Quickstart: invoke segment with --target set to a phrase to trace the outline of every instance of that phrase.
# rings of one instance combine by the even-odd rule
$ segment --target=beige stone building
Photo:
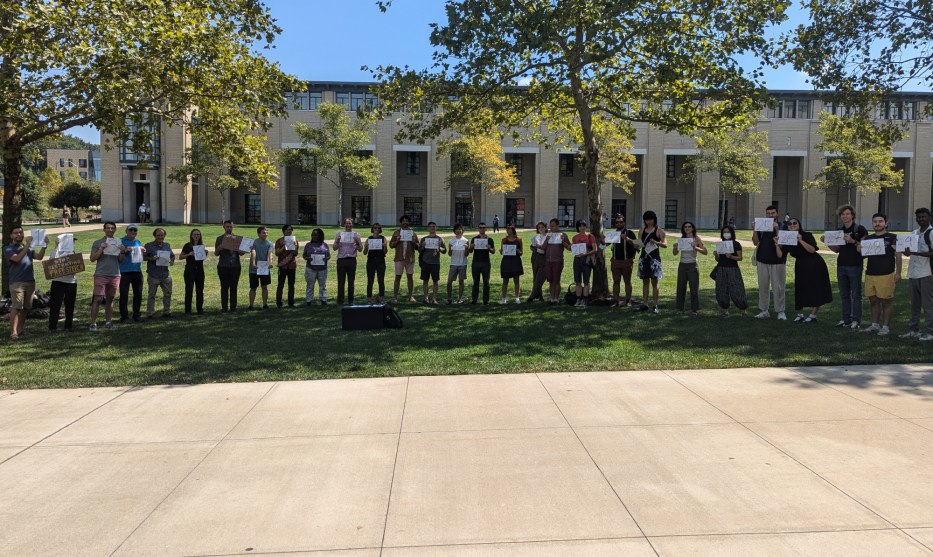
[[[95,180],[99,181],[101,178],[100,167],[101,161],[99,151],[93,151],[73,149],[48,149],[46,153],[46,159],[47,167],[59,172],[60,176],[64,178],[66,170],[70,168],[75,170],[81,179],[88,180]]]
[[[536,221],[557,217],[562,223],[589,217],[582,169],[572,152],[545,149],[536,144],[504,145],[505,154],[520,176],[520,189],[506,195],[492,195],[477,191],[474,213],[467,185],[445,186],[450,160],[436,158],[436,144],[404,145],[395,141],[396,123],[386,120],[378,123],[372,142],[364,148],[382,161],[383,175],[374,191],[350,184],[345,187],[340,208],[336,187],[325,179],[297,168],[281,168],[278,187],[254,192],[234,189],[223,204],[220,195],[197,182],[186,184],[166,183],[167,169],[179,165],[192,140],[181,127],[164,127],[154,144],[155,159],[143,164],[130,148],[114,149],[103,154],[102,207],[105,220],[135,221],[136,208],[143,201],[150,207],[153,221],[189,223],[219,222],[223,215],[239,223],[304,223],[335,224],[345,215],[364,226],[376,221],[391,226],[403,213],[421,225],[433,220],[443,227],[458,222],[471,226],[499,215],[500,223],[514,222],[520,227],[533,227]],[[632,151],[639,161],[632,194],[606,183],[600,192],[605,214],[625,214],[631,223],[639,223],[642,212],[653,209],[664,227],[677,228],[683,220],[693,220],[700,228],[714,228],[722,213],[744,229],[771,204],[800,218],[813,231],[835,226],[835,207],[847,201],[847,194],[803,189],[804,179],[813,179],[825,163],[826,153],[816,151],[819,112],[835,108],[824,104],[813,91],[772,91],[777,106],[762,111],[757,128],[769,131],[770,151],[761,163],[772,170],[757,195],[720,197],[716,176],[705,174],[689,184],[680,179],[686,157],[697,152],[693,139],[639,125]],[[933,205],[933,119],[921,116],[925,105],[933,101],[933,93],[902,94],[878,109],[878,117],[905,121],[909,137],[895,146],[892,157],[905,176],[901,191],[852,196],[861,222],[879,209],[889,215],[892,229],[903,230],[913,226],[913,210]],[[294,122],[319,123],[318,103],[339,102],[350,110],[375,101],[367,83],[311,82],[307,90],[289,95],[299,108],[290,111],[288,118],[277,121],[268,134],[273,148],[299,147]]]

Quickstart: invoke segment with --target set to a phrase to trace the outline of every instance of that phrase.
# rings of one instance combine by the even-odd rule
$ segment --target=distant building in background
[[[59,172],[60,176],[64,178],[66,170],[70,168],[74,169],[82,179],[101,181],[101,157],[100,152],[96,151],[65,149],[48,149],[46,155],[47,167]]]

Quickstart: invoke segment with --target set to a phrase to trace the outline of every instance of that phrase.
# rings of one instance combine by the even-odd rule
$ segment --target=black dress
[[[809,253],[799,244],[795,246],[781,246],[789,254],[795,258],[795,309],[799,311],[806,307],[818,307],[832,302],[832,290],[828,270],[824,260],[817,252]],[[817,245],[813,235],[808,232],[801,232],[802,240],[809,245],[816,247]]]

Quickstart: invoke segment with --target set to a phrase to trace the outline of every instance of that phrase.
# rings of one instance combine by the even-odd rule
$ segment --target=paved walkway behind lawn
[[[341,555],[351,557],[417,555],[821,555],[933,555],[933,365],[906,366],[421,377],[325,381],[0,392],[0,553],[7,555]]]

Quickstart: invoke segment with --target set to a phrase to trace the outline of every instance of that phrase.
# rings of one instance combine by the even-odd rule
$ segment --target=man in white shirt
[[[142,223],[146,222],[146,216],[148,211],[145,202],[142,202],[138,209],[138,220]]]
[[[933,258],[933,250],[930,245],[933,241],[933,230],[930,225],[931,210],[924,208],[920,208],[915,211],[915,217],[918,227],[913,233],[919,236],[917,252],[913,252],[908,248],[904,248],[904,255],[909,257],[907,276],[911,303],[911,315],[909,323],[909,331],[900,338],[917,338],[922,341],[933,341],[933,268]],[[924,314],[925,322],[921,327],[920,320],[921,310]]]
[[[456,304],[464,304],[463,295],[468,263],[468,240],[463,237],[463,226],[459,223],[454,226],[455,237],[449,240],[449,247],[448,252],[451,257],[447,287],[448,305],[453,303],[452,292],[452,285],[455,280],[459,280],[459,287],[457,300]]]

